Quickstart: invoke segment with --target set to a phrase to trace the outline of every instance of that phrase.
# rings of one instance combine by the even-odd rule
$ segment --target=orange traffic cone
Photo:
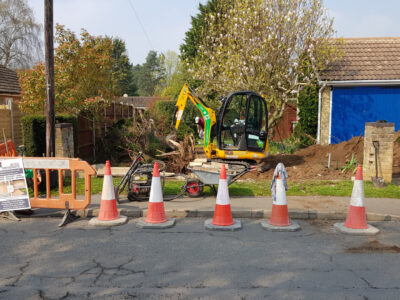
[[[112,176],[111,171],[110,162],[106,161],[104,173],[103,185],[100,205],[100,209],[98,217],[90,220],[89,224],[93,225],[106,226],[120,225],[126,223],[128,217],[119,215],[116,204],[116,199],[114,189]]]
[[[275,183],[272,187],[272,189],[275,189],[273,195],[273,201],[271,214],[269,222],[261,222],[262,227],[269,230],[278,231],[296,231],[300,229],[300,227],[296,222],[291,222],[289,218],[287,202],[286,195],[286,190],[284,182],[280,175],[285,176],[287,174],[284,165],[281,163],[279,163],[276,168],[274,173]]]
[[[276,178],[276,199],[273,201],[271,214],[269,224],[273,225],[274,226],[287,226],[291,225],[291,223],[289,219],[287,201],[285,188],[282,180],[279,175]]]
[[[140,228],[165,228],[172,227],[175,223],[175,219],[166,219],[163,198],[161,182],[159,171],[159,167],[157,162],[154,163],[150,194],[148,205],[147,215],[145,220],[141,219],[137,224]]]
[[[350,202],[350,205],[347,216],[344,226],[354,229],[364,229],[368,228],[366,219],[365,208],[363,204],[364,193],[364,189],[362,171],[362,166],[358,165],[357,169]]]
[[[215,209],[213,219],[209,219],[205,221],[205,228],[213,230],[236,230],[241,228],[241,222],[238,220],[233,220],[232,216],[229,195],[228,184],[226,174],[226,168],[224,163],[221,168],[218,190],[216,201]]]
[[[362,166],[358,165],[355,178],[350,202],[350,206],[348,212],[345,223],[337,223],[333,225],[344,233],[361,234],[376,234],[380,231],[374,227],[367,224],[365,208],[363,203],[364,195],[364,189],[362,171]]]

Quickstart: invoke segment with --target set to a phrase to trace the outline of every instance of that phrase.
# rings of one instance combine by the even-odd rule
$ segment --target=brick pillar
[[[55,156],[58,157],[74,157],[74,150],[73,129],[73,125],[70,123],[60,123],[55,125],[55,134],[56,138],[55,143]]]
[[[363,170],[363,176],[365,180],[371,180],[371,177],[376,177],[375,156],[375,150],[373,142],[376,141],[379,143],[379,148],[377,160],[378,170],[378,177],[383,177],[385,182],[392,182],[393,153],[394,141],[394,123],[369,122],[365,124]]]

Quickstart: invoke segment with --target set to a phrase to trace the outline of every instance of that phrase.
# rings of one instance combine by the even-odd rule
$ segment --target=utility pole
[[[53,33],[53,0],[44,0],[45,18],[44,26],[45,36],[45,68],[46,76],[45,74],[46,84],[46,157],[55,157],[55,118],[54,105],[55,101],[54,78],[54,56]]]

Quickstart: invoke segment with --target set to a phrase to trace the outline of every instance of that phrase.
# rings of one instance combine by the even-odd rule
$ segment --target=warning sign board
[[[0,159],[0,212],[5,211],[9,211],[27,209],[31,208],[29,200],[29,194],[26,181],[24,168],[22,158],[17,158],[13,159]]]

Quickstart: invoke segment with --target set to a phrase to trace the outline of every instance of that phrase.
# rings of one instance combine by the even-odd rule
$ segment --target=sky
[[[206,3],[206,0],[54,0],[54,23],[62,24],[78,34],[83,27],[92,35],[103,35],[118,37],[125,40],[130,60],[134,65],[143,63],[149,51],[154,50],[160,53],[169,50],[179,52],[179,47],[183,42],[186,31],[190,28],[191,16],[197,15],[199,3]],[[334,18],[334,27],[337,32],[337,37],[379,37],[400,36],[400,19],[397,15],[400,11],[400,0],[323,0],[329,16]],[[37,22],[44,23],[44,0],[27,0],[29,6],[33,9]]]

